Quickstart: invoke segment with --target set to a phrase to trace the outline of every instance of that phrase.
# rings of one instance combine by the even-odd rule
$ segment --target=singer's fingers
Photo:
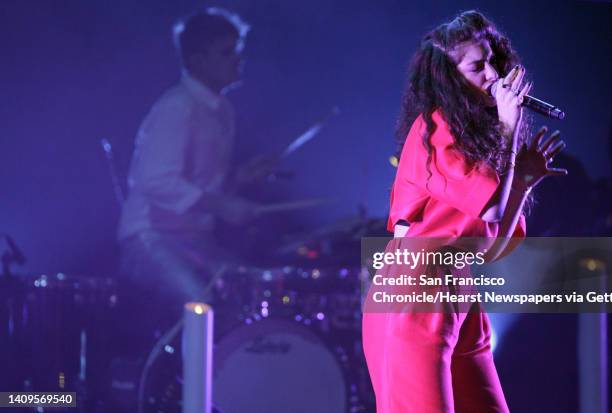
[[[517,96],[521,87],[521,84],[525,74],[525,68],[522,66],[520,66],[515,75],[510,88]]]
[[[567,169],[561,168],[548,168],[547,171],[546,176],[564,176],[568,174],[568,173]]]
[[[549,160],[553,160],[566,146],[565,142],[561,141],[559,141],[550,149],[546,155],[547,159]]]
[[[511,86],[512,82],[518,71],[519,66],[517,65],[505,76],[502,82],[502,86],[503,88],[507,88]]]
[[[560,131],[557,130],[551,134],[541,145],[539,148],[539,151],[545,154],[546,154],[549,148],[560,139]]]
[[[527,82],[523,87],[521,91],[519,92],[518,96],[519,104],[522,104],[523,102],[524,97],[529,93],[532,88],[533,84],[533,82]]]
[[[536,150],[539,146],[541,138],[542,138],[547,131],[548,130],[546,126],[542,126],[534,136],[531,142],[529,149],[532,150]]]

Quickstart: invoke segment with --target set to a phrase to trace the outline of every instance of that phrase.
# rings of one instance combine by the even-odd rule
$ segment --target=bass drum
[[[347,389],[343,372],[335,357],[318,337],[306,327],[297,323],[285,320],[263,318],[241,326],[224,336],[215,348],[213,370],[213,402],[221,413],[343,413],[347,411]]]

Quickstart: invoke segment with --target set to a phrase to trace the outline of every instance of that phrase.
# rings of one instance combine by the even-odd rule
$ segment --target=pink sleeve
[[[495,192],[499,184],[499,180],[494,170],[487,165],[469,165],[461,153],[454,146],[454,139],[446,123],[436,111],[432,116],[437,126],[430,140],[432,147],[432,157],[427,170],[427,150],[424,146],[422,137],[426,129],[425,121],[419,117],[408,134],[401,161],[405,161],[405,167],[397,173],[402,173],[402,178],[410,181],[429,192],[431,196],[473,217],[479,217],[484,208]]]
[[[523,240],[526,236],[526,222],[525,215],[521,214],[518,221],[514,232],[510,241],[501,254],[497,257],[495,261],[499,260],[511,253]]]

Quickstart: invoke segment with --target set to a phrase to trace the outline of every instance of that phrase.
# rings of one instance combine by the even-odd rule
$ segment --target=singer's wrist
[[[504,138],[507,143],[513,148],[515,145],[515,133],[516,127],[511,126],[511,124],[506,122],[502,120],[500,120],[500,133]],[[516,152],[516,148],[512,151]]]
[[[511,191],[521,193],[525,195],[529,194],[532,189],[532,185],[529,185],[528,181],[529,181],[530,176],[528,175],[523,177],[517,176],[515,176],[511,186]]]
[[[515,192],[521,194],[522,196],[526,196],[531,192],[532,188],[533,187],[523,187],[517,188],[513,186],[511,186],[511,192]]]

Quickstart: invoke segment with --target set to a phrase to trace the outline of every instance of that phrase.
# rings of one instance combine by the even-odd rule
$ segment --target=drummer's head
[[[241,68],[242,64],[241,55],[245,40],[249,27],[239,16],[223,9],[215,8],[209,8],[202,12],[199,12],[177,23],[174,28],[174,37],[184,70],[192,76],[205,84],[215,92],[219,93],[225,88],[239,81],[241,77]]]

